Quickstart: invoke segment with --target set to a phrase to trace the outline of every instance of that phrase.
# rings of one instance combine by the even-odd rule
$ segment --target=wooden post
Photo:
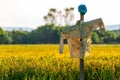
[[[83,48],[84,50],[84,44],[82,35],[83,31],[82,32],[83,28],[82,30],[83,26],[84,25],[82,25],[84,21],[84,16],[81,16],[80,23],[80,55],[82,52],[84,54]],[[82,56],[80,58],[80,80],[84,80],[84,58],[81,58],[83,56],[79,55]]]
[[[78,10],[80,13],[80,80],[84,80],[84,58],[86,47],[85,49],[86,43],[84,40],[83,35],[84,37],[84,34],[83,29],[84,31],[83,27],[84,21],[84,16],[87,11],[87,9],[85,5],[83,4],[78,6]]]
[[[80,80],[84,80],[84,59],[80,59]]]

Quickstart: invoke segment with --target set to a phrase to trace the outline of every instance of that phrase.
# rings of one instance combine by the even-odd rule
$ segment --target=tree
[[[49,8],[49,11],[47,15],[42,18],[45,20],[46,24],[56,24],[56,22],[57,12],[55,8],[51,8],[50,10]]]
[[[63,25],[61,24],[70,25],[74,18],[74,8],[72,7],[68,8],[66,8],[65,7],[64,12],[63,14],[61,10],[58,11],[57,9],[53,8],[49,9],[49,13],[48,11],[47,16],[46,14],[43,18],[47,25],[48,24],[53,24],[57,25],[55,24]],[[64,19],[64,23],[63,21]]]
[[[7,44],[12,42],[11,38],[9,37],[5,31],[4,32],[2,28],[0,28],[0,44]]]
[[[92,34],[92,42],[96,44],[100,43],[100,40],[98,35],[96,31],[95,30]]]
[[[13,30],[12,33],[12,38],[13,42],[11,43],[18,44],[24,44],[28,43],[28,32],[19,30]]]
[[[104,42],[107,43],[116,43],[116,41],[117,35],[114,33],[110,31],[106,31],[105,33]]]
[[[72,7],[68,8],[65,8],[64,12],[66,13],[64,14],[63,15],[64,20],[65,24],[66,25],[70,25],[71,21],[72,22],[74,18],[74,14],[73,11],[74,13],[74,8]]]
[[[119,35],[116,39],[117,43],[120,43],[120,37]]]
[[[38,43],[45,43],[43,44],[48,43],[58,43],[59,41],[60,27],[55,27],[54,24],[48,24],[50,25],[47,24],[43,26],[40,26],[36,29],[32,31],[29,35],[30,44],[31,43],[35,43],[33,44]]]

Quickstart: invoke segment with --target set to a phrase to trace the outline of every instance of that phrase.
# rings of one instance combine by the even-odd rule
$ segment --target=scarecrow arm
[[[63,36],[61,35],[63,35],[61,31],[60,38],[59,49],[60,53],[63,53],[63,49],[64,45],[63,40]]]
[[[99,19],[95,19],[90,21],[85,22],[84,25],[86,28],[88,26],[92,28],[92,30],[95,30],[99,28],[102,32],[103,31],[105,30],[104,24],[102,20],[102,18],[97,18]]]

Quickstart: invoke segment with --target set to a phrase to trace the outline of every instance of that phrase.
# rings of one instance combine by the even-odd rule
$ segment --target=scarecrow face
[[[81,16],[85,15],[85,14],[87,11],[87,9],[85,5],[83,4],[79,6],[78,7],[78,11],[79,11]]]

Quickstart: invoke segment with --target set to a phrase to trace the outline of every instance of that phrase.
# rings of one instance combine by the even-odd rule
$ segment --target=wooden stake
[[[82,40],[83,40],[82,33],[84,33],[82,32],[83,29],[81,28],[84,27],[82,25],[84,21],[84,16],[81,15],[80,17],[80,54],[83,53],[84,54],[84,51],[82,50],[84,48],[84,45],[83,45],[84,44]],[[83,58],[80,58],[80,80],[84,80],[84,59]],[[83,22],[82,21],[83,21]],[[81,56],[81,55],[80,55]]]
[[[80,59],[80,80],[84,80],[84,59]]]

